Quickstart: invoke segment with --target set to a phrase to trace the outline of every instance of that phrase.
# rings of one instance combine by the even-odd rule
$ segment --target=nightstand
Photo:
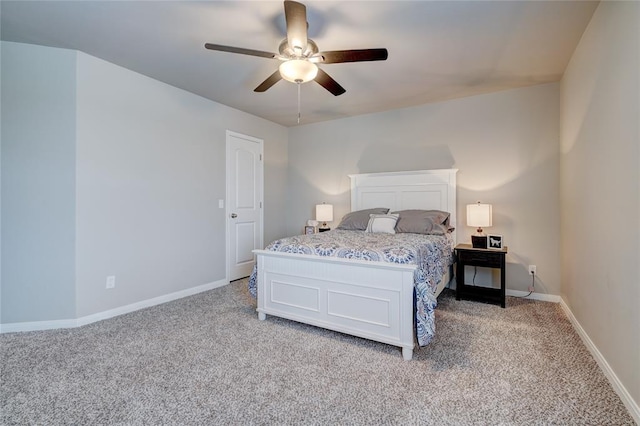
[[[471,244],[458,244],[455,249],[457,259],[456,274],[456,300],[465,299],[470,299],[492,303],[498,303],[505,309],[506,277],[506,261],[507,247],[500,249],[487,249],[473,248]],[[500,288],[491,288],[469,285],[465,284],[465,266],[473,266],[500,269],[501,281]]]

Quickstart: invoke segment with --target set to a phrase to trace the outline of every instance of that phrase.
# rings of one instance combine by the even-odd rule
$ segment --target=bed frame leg
[[[262,312],[258,312],[258,318],[260,321],[264,321],[266,318],[266,314]]]
[[[409,361],[412,359],[413,353],[413,348],[403,347],[402,350],[402,354],[403,358],[405,361]]]

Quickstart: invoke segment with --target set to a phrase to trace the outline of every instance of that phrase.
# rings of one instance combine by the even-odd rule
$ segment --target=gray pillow
[[[396,227],[396,232],[401,233],[415,233],[422,234],[443,235],[454,230],[448,226],[450,214],[447,212],[436,210],[405,210],[392,213],[400,215]]]
[[[371,209],[361,210],[352,212],[345,215],[336,229],[349,230],[366,230],[371,214],[387,214],[390,210],[387,208],[373,208]]]

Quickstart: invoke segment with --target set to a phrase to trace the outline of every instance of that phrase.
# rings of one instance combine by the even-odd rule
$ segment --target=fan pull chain
[[[300,96],[301,90],[301,83],[297,83],[298,95],[297,99],[298,101],[298,111],[297,124],[301,123],[300,122],[301,114],[301,94]]]

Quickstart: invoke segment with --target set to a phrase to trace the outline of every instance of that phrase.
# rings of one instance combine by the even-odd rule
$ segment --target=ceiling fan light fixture
[[[298,59],[292,59],[282,63],[279,67],[279,71],[283,79],[295,83],[304,83],[313,80],[316,76],[318,72],[318,67],[313,63],[306,60]]]

